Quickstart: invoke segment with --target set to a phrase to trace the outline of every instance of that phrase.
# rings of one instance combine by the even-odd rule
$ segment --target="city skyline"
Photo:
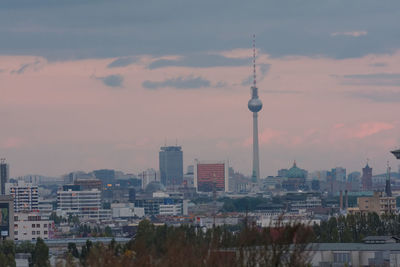
[[[0,116],[2,123],[0,134],[0,157],[7,159],[13,177],[33,173],[56,176],[75,170],[88,170],[110,168],[136,173],[147,168],[158,168],[158,148],[167,140],[170,146],[177,138],[185,153],[184,166],[191,164],[195,158],[211,160],[229,159],[234,169],[251,176],[252,140],[251,123],[246,105],[252,73],[250,33],[257,34],[257,66],[259,94],[264,103],[263,112],[259,119],[260,176],[275,175],[277,170],[288,167],[295,160],[304,168],[310,170],[330,169],[336,166],[361,171],[368,157],[376,173],[385,173],[387,160],[394,168],[398,163],[389,152],[400,145],[398,111],[400,96],[400,63],[400,51],[396,27],[397,15],[395,6],[365,0],[362,5],[348,6],[344,15],[340,7],[345,1],[327,4],[316,1],[294,7],[280,3],[255,3],[251,5],[232,3],[227,19],[233,21],[239,13],[240,28],[225,24],[219,14],[225,7],[217,6],[209,10],[185,6],[185,16],[177,16],[169,6],[176,7],[180,3],[158,4],[169,11],[155,10],[145,2],[136,7],[124,1],[116,1],[116,10],[105,1],[100,4],[65,2],[61,7],[42,0],[32,5],[26,0],[21,5],[8,0],[0,9],[1,31],[5,41],[0,44],[0,79],[1,83]],[[71,11],[77,16],[76,24],[67,16]],[[155,19],[151,23],[142,17],[138,12]],[[216,27],[203,27],[208,18]],[[177,23],[188,26],[175,29]],[[30,20],[23,20],[29,10]]]

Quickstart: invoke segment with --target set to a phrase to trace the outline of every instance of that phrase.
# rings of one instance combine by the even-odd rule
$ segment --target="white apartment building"
[[[182,204],[160,204],[159,207],[159,215],[172,216],[176,216],[182,214]]]
[[[106,211],[101,208],[101,192],[97,189],[77,191],[70,189],[60,190],[57,193],[57,206],[58,214],[65,215],[78,215],[80,220],[83,221],[98,220],[107,219],[111,218],[111,211]]]
[[[38,212],[19,212],[14,214],[14,240],[36,240],[37,238],[48,239],[50,238],[54,228],[54,222],[50,220],[43,220]]]
[[[112,217],[113,219],[126,218],[131,218],[136,216],[139,217],[144,217],[145,215],[144,208],[135,207],[133,203],[112,203],[111,205]]]
[[[14,202],[14,212],[29,211],[38,211],[38,186],[31,184],[33,183],[28,183],[19,180],[17,183],[6,183],[6,192],[13,196]]]

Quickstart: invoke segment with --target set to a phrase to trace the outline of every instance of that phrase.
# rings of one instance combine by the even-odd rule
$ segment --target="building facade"
[[[27,241],[36,240],[37,238],[41,238],[45,240],[51,238],[54,231],[54,222],[50,220],[43,219],[38,212],[21,212],[15,213],[14,228],[14,240],[25,240]]]
[[[183,154],[182,150],[180,146],[165,146],[161,148],[159,154],[159,166],[161,179],[161,183],[165,186],[169,188],[182,186],[183,178]]]
[[[229,167],[227,163],[223,161],[219,162],[201,162],[196,159],[194,167],[194,185],[198,192],[205,192],[222,191],[226,192],[229,191]]]
[[[374,212],[380,215],[385,214],[392,213],[396,211],[396,197],[392,197],[386,196],[385,192],[374,192],[374,195],[371,197],[359,197],[357,201],[358,201],[358,206],[359,212],[364,213],[370,213]]]
[[[101,193],[98,189],[86,190],[73,190],[65,186],[62,190],[57,191],[57,209],[61,215],[77,215],[81,221],[88,221],[93,220],[97,221],[103,219],[109,219],[111,216],[111,210],[108,216],[106,216],[105,211],[101,209]]]
[[[14,233],[13,229],[14,221],[14,209],[13,200],[12,196],[8,195],[0,195],[0,239],[2,240],[6,239],[7,240],[14,240]]]
[[[14,212],[29,211],[38,211],[38,201],[39,197],[38,190],[38,186],[19,180],[15,183],[6,183],[6,189],[7,193],[13,197],[14,201]]]

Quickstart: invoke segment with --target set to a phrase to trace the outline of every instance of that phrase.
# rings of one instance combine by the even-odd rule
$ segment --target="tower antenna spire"
[[[256,47],[255,49],[256,36],[257,35],[253,34],[253,86],[256,87]]]

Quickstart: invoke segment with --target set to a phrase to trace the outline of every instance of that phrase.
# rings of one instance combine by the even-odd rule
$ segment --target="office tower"
[[[372,190],[372,168],[369,167],[368,162],[367,165],[362,170],[363,173],[362,178],[362,189],[365,191]]]
[[[7,194],[12,195],[14,200],[14,212],[29,211],[38,211],[38,186],[31,184],[33,183],[28,183],[19,180],[15,183],[6,183],[6,190]]]
[[[346,182],[346,169],[341,167],[336,167],[331,170],[332,177],[335,181],[342,182]]]
[[[253,85],[251,88],[251,98],[248,102],[248,106],[249,110],[253,113],[253,157],[252,180],[254,182],[258,182],[260,177],[259,156],[258,133],[258,113],[262,108],[262,103],[258,96],[258,89],[256,86],[256,69],[255,46],[255,36],[254,34],[253,45]]]
[[[6,163],[4,158],[0,159],[0,195],[4,195],[8,193],[6,191],[5,184],[8,182],[9,178],[9,165]]]
[[[229,174],[228,170],[229,168],[227,163],[223,161],[219,162],[201,162],[196,159],[194,167],[194,185],[198,192],[208,192],[219,191],[223,191],[227,192],[229,189]]]
[[[159,157],[159,165],[161,180],[162,184],[167,187],[178,187],[182,184],[183,178],[183,154],[182,150],[180,146],[165,146],[160,148]]]

